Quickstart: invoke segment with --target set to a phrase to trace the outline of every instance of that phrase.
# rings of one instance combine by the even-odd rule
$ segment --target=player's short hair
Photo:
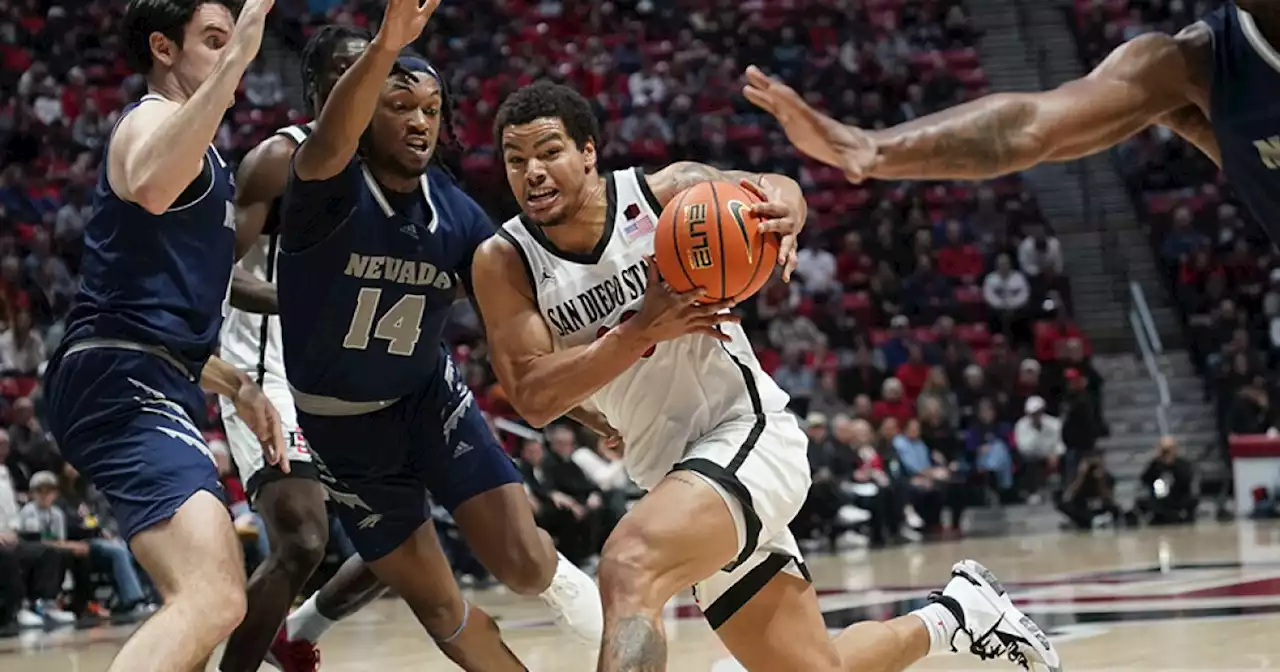
[[[495,145],[501,147],[503,130],[509,126],[526,124],[540,118],[557,118],[561,120],[567,133],[579,149],[584,148],[588,140],[599,144],[599,123],[589,102],[573,88],[546,80],[540,80],[511,93],[499,107],[494,123]]]
[[[332,72],[334,51],[339,43],[345,40],[358,40],[371,41],[372,35],[365,29],[347,25],[331,25],[320,26],[311,36],[304,47],[301,58],[301,73],[304,90],[304,103],[307,113],[314,117],[318,115],[319,110],[314,109],[314,99],[318,93],[321,80],[328,77]]]
[[[234,17],[238,17],[243,0],[129,0],[125,10],[123,27],[126,61],[131,68],[142,74],[149,74],[154,65],[150,42],[151,33],[159,32],[181,47],[185,29],[199,7],[208,4],[219,4],[228,8]]]

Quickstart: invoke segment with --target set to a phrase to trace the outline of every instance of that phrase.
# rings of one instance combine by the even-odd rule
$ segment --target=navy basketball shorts
[[[153,354],[122,349],[96,348],[69,354],[53,364],[45,379],[49,427],[64,457],[105,495],[120,524],[125,539],[171,518],[194,493],[204,490],[224,498],[216,462],[193,418],[205,412],[203,391],[184,372]]]
[[[369,414],[350,416],[316,416],[299,411],[299,421],[318,460],[321,481],[326,484],[342,525],[361,557],[368,561],[383,557],[405,542],[429,517],[429,497],[451,512],[475,496],[509,484],[523,482],[518,470],[493,435],[468,390],[442,392],[438,390],[426,390],[406,396],[390,406]]]

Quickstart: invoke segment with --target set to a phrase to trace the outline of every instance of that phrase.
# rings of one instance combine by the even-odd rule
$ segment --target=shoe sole
[[[982,564],[972,560],[965,560],[953,565],[952,576],[959,576],[975,584],[986,587],[996,594],[1003,609],[1003,621],[1031,645],[1040,660],[1032,666],[1042,666],[1050,672],[1062,672],[1063,668],[1058,654],[1051,644],[1048,637],[1040,627],[1013,604],[1002,584],[996,576]]]

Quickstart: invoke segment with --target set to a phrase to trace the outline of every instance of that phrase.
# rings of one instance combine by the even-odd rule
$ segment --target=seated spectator
[[[871,279],[876,270],[875,261],[863,249],[861,235],[855,231],[850,231],[844,235],[842,251],[836,257],[838,279],[845,288],[850,290],[863,291],[869,289]]]
[[[881,399],[873,404],[872,416],[875,422],[880,423],[890,417],[900,424],[904,424],[915,415],[915,406],[913,402],[906,398],[902,383],[896,378],[889,378],[884,381],[881,392]]]
[[[1037,496],[1046,485],[1050,477],[1058,473],[1059,463],[1066,450],[1062,437],[1062,425],[1058,419],[1045,413],[1045,400],[1038,396],[1032,396],[1025,401],[1025,415],[1015,424],[1014,439],[1021,462],[1025,465],[1021,487],[1025,493]]]
[[[945,369],[940,366],[934,366],[929,369],[922,389],[917,398],[918,409],[922,409],[925,404],[936,404],[940,415],[939,422],[949,430],[953,432],[959,427],[959,411],[956,396],[952,393]]]
[[[904,474],[908,480],[910,502],[923,520],[927,532],[937,533],[943,529],[941,515],[944,508],[950,508],[952,513],[951,527],[956,529],[960,527],[964,504],[961,491],[952,483],[952,474],[942,456],[925,444],[921,438],[921,427],[919,421],[913,418],[905,423],[903,433],[896,435],[892,443]]]
[[[1147,523],[1153,525],[1181,524],[1194,521],[1198,502],[1194,489],[1194,469],[1192,463],[1179,455],[1177,441],[1172,437],[1166,436],[1161,439],[1157,447],[1156,455],[1144,470],[1140,478],[1143,489],[1136,500],[1136,508],[1141,518]]]
[[[978,402],[976,416],[973,422],[965,434],[966,461],[972,470],[995,488],[1002,501],[1007,502],[1014,498],[1013,454],[1008,442],[1012,432],[1008,424],[999,421],[994,403],[989,399],[984,398]]]
[[[1029,342],[1029,331],[1026,326],[1026,307],[1031,297],[1030,286],[1025,276],[1019,271],[1013,268],[1009,254],[1000,254],[997,258],[995,270],[987,275],[983,283],[983,295],[988,308],[988,319],[992,333],[1001,333],[1018,342]]]
[[[883,382],[885,378],[884,373],[874,363],[874,352],[868,348],[863,346],[854,351],[853,366],[840,372],[838,379],[841,397],[847,399],[855,399],[862,394],[871,397],[879,396]]]
[[[840,394],[838,387],[838,374],[834,371],[828,371],[823,373],[819,379],[819,385],[816,395],[809,401],[809,413],[817,412],[829,417],[833,417],[839,414],[848,414],[851,410],[850,406]]]
[[[945,359],[947,351],[952,349],[956,350],[959,359],[968,360],[971,356],[970,348],[966,342],[957,335],[955,330],[956,326],[954,318],[948,315],[943,315],[937,319],[932,328],[932,340],[926,353],[926,359],[933,363],[938,363]]]
[[[1094,450],[1097,442],[1105,433],[1104,427],[1099,418],[1100,414],[1088,389],[1086,379],[1076,369],[1068,369],[1065,374],[1065,393],[1059,404],[1059,413],[1062,425],[1062,436],[1066,451],[1065,463],[1061,473],[1066,474],[1073,473],[1074,467],[1082,457],[1091,454]]]
[[[1036,301],[1048,298],[1050,289],[1062,292],[1065,287],[1062,276],[1065,267],[1059,240],[1048,232],[1046,226],[1039,226],[1018,245],[1018,266],[1027,277]]]
[[[826,342],[826,337],[808,317],[796,313],[789,303],[783,303],[779,307],[777,316],[770,320],[768,328],[769,343],[776,349],[782,351],[793,349],[803,352],[811,350],[819,344]]]
[[[938,253],[938,269],[940,273],[959,283],[966,284],[974,284],[984,271],[983,258],[977,247],[966,242],[962,225],[958,221],[952,220],[946,224],[946,241]]]
[[[908,355],[907,344],[912,341],[909,318],[903,315],[899,315],[892,318],[890,322],[890,337],[879,347],[885,371],[896,371],[898,367],[907,361]]]
[[[1020,362],[1015,351],[1010,347],[1008,340],[1003,334],[993,334],[991,345],[988,351],[987,362],[984,368],[984,376],[989,389],[1003,391],[1010,391],[1014,388],[1020,374]]]
[[[803,351],[798,348],[789,348],[784,351],[782,364],[775,369],[772,375],[775,381],[790,397],[789,408],[799,415],[808,413],[810,401],[817,390],[817,380],[814,371],[805,365]]]
[[[44,342],[33,329],[32,316],[28,310],[23,309],[16,312],[13,327],[0,334],[0,373],[10,376],[33,377],[37,375],[40,367],[47,359]]]
[[[52,472],[42,471],[32,475],[30,482],[30,500],[20,509],[18,533],[26,541],[38,543],[56,551],[56,564],[60,567],[59,578],[68,570],[73,574],[72,612],[62,611],[55,602],[43,601],[37,604],[37,613],[53,623],[62,624],[76,623],[77,617],[87,615],[92,587],[90,582],[88,560],[89,548],[86,542],[68,540],[67,523],[62,509],[55,504],[58,498],[58,479]]]
[[[913,401],[919,396],[927,381],[931,367],[925,359],[923,346],[916,342],[910,342],[907,347],[908,353],[907,361],[897,368],[894,375],[902,384],[906,398]]]
[[[147,601],[133,556],[126,542],[120,538],[117,522],[104,496],[69,463],[64,463],[60,482],[61,498],[60,502],[68,525],[68,538],[88,542],[91,561],[98,565],[109,567],[113,578],[117,601],[112,611],[112,622],[135,622],[154,612],[155,607]]]
[[[841,288],[838,276],[837,258],[823,246],[806,246],[799,252],[797,270],[796,274],[808,293],[819,295],[838,294]]]
[[[554,425],[546,431],[548,444],[551,450],[543,464],[557,490],[569,495],[587,508],[598,526],[595,550],[599,548],[625,512],[625,499],[608,498],[608,494],[580,467],[575,456],[583,457],[594,452],[579,444],[575,433],[568,425]],[[611,502],[623,505],[615,508],[610,507]]]
[[[1043,400],[1043,387],[1041,379],[1042,366],[1036,359],[1028,358],[1023,360],[1018,370],[1017,378],[1009,395],[1009,403],[1005,411],[1015,419],[1025,412],[1025,407],[1029,399],[1033,397],[1039,397]]]
[[[1044,306],[1047,319],[1036,324],[1035,331],[1035,347],[1037,359],[1043,362],[1055,362],[1068,341],[1074,339],[1081,341],[1084,356],[1091,355],[1091,349],[1083,332],[1072,320],[1066,310],[1056,302],[1046,301]]]
[[[28,396],[15,401],[10,413],[11,423],[7,432],[0,434],[0,441],[13,444],[9,465],[18,469],[11,472],[20,492],[29,489],[27,479],[37,471],[48,471],[56,473],[61,470],[62,459],[50,434],[45,431],[35,414],[34,403]]]
[[[875,433],[870,423],[864,420],[850,420],[848,424],[848,435],[840,440],[850,448],[850,453],[853,457],[852,471],[849,477],[854,504],[871,515],[868,523],[870,544],[874,547],[900,542],[905,502],[890,476],[890,470],[896,466],[896,459],[887,459],[877,450]]]
[[[581,502],[572,496],[557,489],[555,482],[555,470],[541,441],[534,439],[522,441],[519,466],[530,495],[530,502],[534,511],[536,522],[551,535],[561,553],[572,562],[581,565],[598,552],[600,543],[598,517]]]
[[[967,428],[973,419],[978,415],[978,403],[992,394],[990,388],[986,383],[985,374],[982,368],[976,364],[970,364],[965,368],[962,381],[955,394],[962,428]]]
[[[57,608],[57,600],[64,574],[61,560],[56,549],[40,542],[20,538],[21,519],[14,482],[4,463],[8,449],[7,441],[0,445],[0,636],[11,633],[14,628],[41,628],[74,622],[74,616]]]
[[[1181,263],[1197,250],[1208,244],[1208,239],[1193,227],[1194,216],[1191,210],[1185,206],[1179,206],[1173,211],[1170,230],[1164,234],[1161,244],[1160,257],[1165,266],[1167,274],[1171,277]]]
[[[1075,476],[1065,489],[1057,505],[1058,509],[1073,523],[1080,529],[1088,530],[1097,525],[1111,524],[1119,519],[1120,512],[1114,498],[1114,478],[1106,469],[1101,456],[1096,454],[1083,458]]]
[[[954,309],[955,300],[950,280],[935,269],[932,259],[926,255],[921,255],[917,258],[915,271],[904,282],[903,305],[905,313],[914,317],[917,323],[933,323],[940,316]]]

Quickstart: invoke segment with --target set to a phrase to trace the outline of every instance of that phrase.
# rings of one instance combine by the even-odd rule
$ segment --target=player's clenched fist
[[[701,333],[726,342],[732,339],[718,329],[718,325],[728,322],[737,323],[740,319],[727,311],[736,304],[733,300],[704,303],[698,302],[706,295],[702,288],[683,293],[675,292],[660,278],[654,258],[646,256],[647,284],[643,306],[634,319],[635,325],[650,341],[659,342],[674,339],[688,334]]]

